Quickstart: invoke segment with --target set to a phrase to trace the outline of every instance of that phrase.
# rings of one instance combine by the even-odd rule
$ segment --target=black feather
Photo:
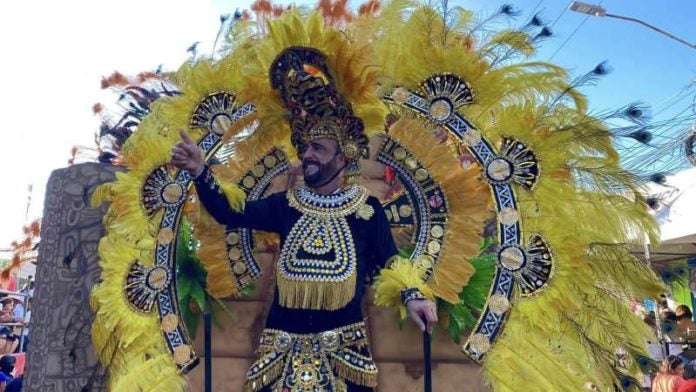
[[[539,27],[544,25],[544,23],[541,17],[541,13],[536,13],[526,25],[525,27]]]
[[[661,173],[654,173],[649,176],[649,181],[656,183],[661,185],[666,183],[666,178],[665,174]]]
[[[513,5],[509,4],[503,4],[500,8],[498,12],[498,14],[507,15],[512,17],[516,16],[520,16],[521,12],[515,9]]]
[[[652,133],[644,129],[643,129],[636,131],[629,134],[628,137],[630,137],[641,143],[645,144],[649,144],[653,137]]]

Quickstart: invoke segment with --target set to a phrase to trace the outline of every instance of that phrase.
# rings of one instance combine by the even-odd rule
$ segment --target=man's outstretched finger
[[[193,141],[183,129],[180,129],[180,134],[182,138],[182,142],[178,142],[177,146],[187,151],[187,153],[192,155],[195,154],[195,150],[199,148],[198,147],[197,144]]]
[[[179,129],[180,136],[182,140],[186,143],[193,143],[193,141],[184,130],[185,129]]]

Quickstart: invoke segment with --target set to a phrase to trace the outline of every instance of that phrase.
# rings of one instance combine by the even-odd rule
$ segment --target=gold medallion
[[[181,345],[177,347],[176,347],[173,354],[176,363],[180,365],[184,365],[185,364],[190,360],[191,356],[191,350],[190,346],[186,345]]]
[[[418,163],[416,159],[412,157],[407,157],[404,163],[404,164],[407,169],[412,171],[416,169],[418,167]]]
[[[227,115],[222,114],[216,116],[212,122],[211,127],[213,132],[218,135],[223,135],[230,127],[232,123],[230,119]]]
[[[500,316],[508,310],[509,310],[510,306],[509,300],[505,296],[501,294],[494,294],[489,298],[488,303],[489,309],[495,314]]]
[[[236,245],[240,240],[240,235],[236,232],[232,231],[234,232],[231,232],[227,235],[226,240],[227,244],[232,245]]]
[[[489,339],[486,335],[479,333],[472,335],[469,341],[470,347],[476,352],[482,354],[486,353],[490,348],[491,344]]]
[[[393,156],[398,160],[402,160],[407,157],[407,153],[405,149],[401,147],[396,147],[393,152]]]
[[[509,246],[501,251],[498,257],[500,263],[502,267],[510,271],[514,271],[519,269],[523,266],[525,261],[525,257],[523,251],[519,248],[515,246]]]
[[[263,160],[264,165],[269,169],[275,167],[277,163],[277,159],[272,155],[267,155]]]
[[[230,260],[235,261],[241,258],[241,251],[239,248],[233,247],[235,248],[231,248],[228,253],[228,256]]]
[[[430,254],[436,254],[440,252],[441,248],[441,244],[437,240],[433,240],[428,243],[427,247]]]
[[[177,316],[172,313],[170,313],[165,315],[162,319],[161,324],[161,329],[165,332],[169,333],[175,331],[178,325],[179,320]]]
[[[164,187],[162,195],[164,201],[168,203],[175,203],[181,201],[184,192],[182,186],[177,183],[170,183]]]
[[[167,270],[163,267],[155,267],[148,273],[147,278],[147,282],[148,286],[157,291],[162,290],[168,282],[168,274]]]
[[[441,238],[444,234],[444,229],[443,227],[439,225],[436,225],[432,227],[430,231],[431,235],[435,238]]]
[[[510,207],[506,207],[501,209],[498,217],[500,222],[505,225],[512,225],[518,222],[519,218],[519,214],[514,208]]]
[[[255,185],[256,181],[253,177],[249,176],[247,176],[243,179],[242,184],[243,186],[247,188],[251,188]]]
[[[399,88],[394,89],[392,93],[392,98],[396,103],[401,104],[405,103],[410,95],[410,92],[406,89],[402,87],[397,87]]]
[[[258,178],[261,178],[264,174],[266,169],[265,169],[264,165],[260,164],[256,164],[252,169],[252,173]]]
[[[410,205],[401,205],[398,210],[400,216],[406,218],[406,217],[410,217],[412,214],[412,209]]]
[[[481,134],[478,130],[474,129],[469,129],[463,134],[462,139],[468,146],[472,147],[477,145],[481,142],[482,138]]]
[[[174,237],[174,234],[172,229],[167,227],[160,229],[157,236],[157,239],[160,244],[167,245],[171,243]]]
[[[246,272],[247,268],[245,263],[240,261],[241,262],[235,262],[232,267],[233,271],[236,275],[240,275]]]
[[[449,103],[442,99],[439,99],[432,103],[429,112],[430,116],[435,120],[440,122],[444,121],[448,119],[452,113],[452,107]]]
[[[365,220],[369,220],[373,215],[375,211],[373,207],[367,204],[363,204],[357,209],[356,214],[356,216],[360,218]]]

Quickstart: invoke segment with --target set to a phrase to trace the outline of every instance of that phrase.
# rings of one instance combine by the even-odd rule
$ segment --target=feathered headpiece
[[[291,143],[300,155],[305,150],[306,144],[315,139],[326,138],[336,140],[340,150],[347,158],[346,175],[350,178],[354,178],[360,174],[359,159],[369,157],[368,139],[364,132],[364,122],[355,115],[350,105],[337,91],[325,62],[325,56],[316,49],[301,47],[292,47],[285,50],[276,58],[271,67],[270,76],[273,89],[278,89],[289,112],[289,121],[291,129]]]

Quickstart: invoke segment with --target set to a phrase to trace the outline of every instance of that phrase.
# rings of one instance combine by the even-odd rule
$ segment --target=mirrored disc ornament
[[[519,221],[519,216],[518,211],[511,207],[506,207],[501,209],[498,215],[499,222],[505,225],[513,225]]]
[[[509,271],[516,271],[520,269],[524,266],[526,262],[526,258],[525,254],[523,250],[516,246],[512,245],[513,246],[507,246],[501,249],[498,253],[498,260],[501,267]]]
[[[498,294],[494,294],[489,298],[488,303],[489,308],[494,314],[498,315],[502,315],[510,309],[510,303],[508,299],[504,295]]]
[[[481,133],[478,130],[474,129],[469,129],[463,134],[462,139],[467,146],[473,147],[481,143],[482,137]]]
[[[478,353],[485,353],[489,351],[491,344],[490,339],[485,335],[481,333],[477,333],[472,336],[469,341],[470,346],[472,350]]]
[[[433,101],[431,104],[429,111],[430,117],[434,120],[438,122],[442,122],[447,120],[451,116],[453,112],[453,104],[446,99],[441,98]]]
[[[162,198],[167,204],[172,205],[177,204],[183,201],[184,193],[184,189],[180,184],[176,183],[168,183],[164,188],[162,194]]]
[[[213,132],[219,135],[223,135],[230,127],[232,123],[231,119],[227,115],[223,114],[218,114],[220,115],[216,115],[211,124],[211,128]]]
[[[391,95],[392,99],[397,103],[401,104],[405,103],[410,95],[410,92],[406,89],[402,87],[397,87],[399,88],[394,89]]]
[[[486,166],[486,176],[490,182],[496,184],[500,184],[507,183],[512,177],[514,168],[512,163],[503,158],[495,158],[490,161]]]

